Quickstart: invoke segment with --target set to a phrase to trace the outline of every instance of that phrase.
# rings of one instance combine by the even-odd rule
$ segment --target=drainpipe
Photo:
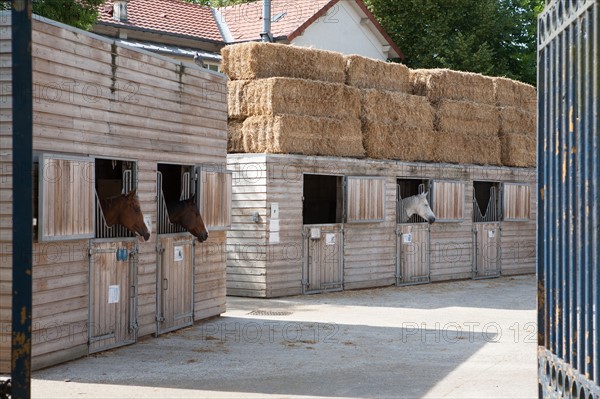
[[[262,42],[272,42],[273,38],[271,32],[271,0],[263,0],[263,31],[260,36],[261,36]]]

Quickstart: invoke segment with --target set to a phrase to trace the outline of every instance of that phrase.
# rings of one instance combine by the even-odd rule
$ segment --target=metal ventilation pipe
[[[273,38],[271,32],[271,0],[263,0],[263,31],[261,34],[261,38],[263,42],[272,42]]]

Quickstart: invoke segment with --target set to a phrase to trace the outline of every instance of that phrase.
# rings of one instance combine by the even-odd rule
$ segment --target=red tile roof
[[[288,37],[330,3],[334,3],[337,1],[325,0],[297,0],[293,1],[285,0],[271,0],[271,13],[272,17],[271,32],[274,38],[283,37]],[[263,29],[262,14],[263,1],[255,1],[255,2],[220,8],[218,10],[221,15],[220,23],[224,22],[227,26],[234,42],[258,40]],[[278,14],[283,16],[279,21],[277,18]]]
[[[274,38],[286,38],[289,42],[300,35],[312,24],[324,15],[341,0],[271,0],[271,13],[272,17],[271,32]],[[256,40],[260,39],[260,34],[263,30],[262,15],[263,1],[254,1],[254,2],[219,8],[217,15],[219,25],[226,25],[231,35],[228,42],[239,42]],[[362,0],[355,0],[355,2],[383,38],[400,58],[404,58],[403,53],[368,9]],[[278,16],[282,18],[277,20]]]
[[[107,0],[105,5],[101,7],[97,23],[120,26],[186,36],[200,39],[223,42],[223,38],[217,25],[210,7],[196,5],[180,0],[129,0],[127,7],[128,20],[124,22],[115,21],[112,16],[113,4],[112,0]]]

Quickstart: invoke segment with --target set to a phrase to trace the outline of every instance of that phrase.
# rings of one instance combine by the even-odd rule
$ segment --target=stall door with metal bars
[[[482,182],[478,188],[474,182],[473,207],[473,260],[472,275],[473,279],[498,277],[501,272],[501,258],[500,241],[501,243],[500,205],[498,201],[500,197],[500,184],[494,183]]]
[[[171,223],[168,215],[163,185],[163,178],[180,179],[180,187],[176,189],[180,201],[190,198],[197,189],[193,190],[198,179],[192,179],[191,171],[192,167],[183,167],[175,165],[167,165],[163,171],[168,174],[175,169],[178,176],[164,176],[161,171],[157,172],[157,230],[158,238],[157,243],[158,261],[157,284],[157,328],[158,334],[164,333],[185,327],[193,324],[194,244],[194,238],[180,225]]]
[[[429,245],[430,231],[429,224],[419,216],[414,215],[405,221],[405,211],[402,205],[402,196],[407,197],[406,189],[403,189],[401,184],[397,185],[397,201],[396,205],[397,223],[396,233],[397,237],[396,266],[396,286],[420,284],[428,283],[430,280],[430,268]],[[423,183],[418,185],[418,194],[425,192],[427,188],[427,184]]]
[[[89,354],[128,344],[135,343],[137,334],[136,311],[136,265],[137,243],[132,240],[127,241],[117,241],[95,242],[90,251],[90,275],[89,338]]]
[[[307,294],[331,291],[339,291],[343,289],[343,264],[342,260],[343,250],[343,229],[342,225],[337,224],[335,225],[326,225],[304,226],[304,251],[303,274],[303,293]]]

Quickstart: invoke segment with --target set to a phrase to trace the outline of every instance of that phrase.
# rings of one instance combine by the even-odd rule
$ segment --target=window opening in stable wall
[[[527,221],[531,219],[531,188],[529,184],[509,183],[504,183],[503,190],[503,221]]]
[[[431,206],[436,218],[436,223],[441,222],[459,222],[464,220],[465,190],[466,183],[462,181],[448,181],[436,180],[431,182],[430,186],[431,198]]]
[[[334,224],[343,222],[343,180],[341,176],[321,175],[305,174],[303,183],[303,224]]]
[[[37,191],[34,191],[36,205],[33,209],[34,219],[36,225],[36,238],[40,241],[54,241],[94,238],[94,160],[90,158],[63,154],[43,154],[35,154],[34,161],[36,168],[34,175],[38,182]]]
[[[495,222],[501,220],[500,203],[500,182],[473,181],[473,222]]]
[[[226,169],[225,165],[201,165],[196,168],[199,179],[199,192],[198,196],[200,199],[200,212],[205,224],[209,231],[222,231],[231,229],[232,199],[232,173]]]
[[[407,213],[401,201],[412,196],[428,192],[430,183],[429,180],[423,179],[397,179],[397,223],[427,223],[427,220],[415,214],[409,218]],[[430,203],[430,195],[428,195],[428,200]]]
[[[121,224],[116,223],[111,226],[108,225],[105,216],[106,209],[102,209],[101,202],[104,200],[117,198],[123,194],[128,194],[137,187],[136,165],[134,161],[129,161],[110,159],[95,159],[95,180],[96,202],[95,206],[96,212],[96,238],[124,238],[135,237],[136,234]],[[127,215],[135,215],[135,209],[127,209]],[[139,216],[131,216],[131,220],[142,216],[140,212]]]
[[[193,166],[189,166],[166,164],[158,164],[157,171],[157,234],[183,233],[187,230],[182,226],[170,220],[167,209],[167,204],[174,202],[186,200],[194,197],[194,203],[197,204],[198,200],[195,195],[196,193],[195,174]]]

